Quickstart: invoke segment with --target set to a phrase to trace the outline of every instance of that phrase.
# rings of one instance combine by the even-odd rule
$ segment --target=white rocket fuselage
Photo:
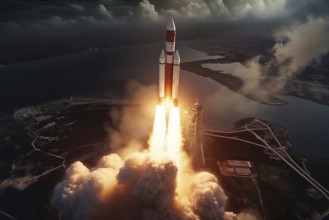
[[[179,105],[178,104],[178,87],[179,81],[180,59],[178,51],[179,50],[175,51],[176,28],[173,19],[170,19],[167,25],[166,32],[166,44],[165,53],[163,49],[159,59],[159,103],[162,104],[163,102],[167,103],[171,103],[175,106]]]

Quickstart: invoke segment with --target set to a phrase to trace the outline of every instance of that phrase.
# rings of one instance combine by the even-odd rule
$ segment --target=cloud
[[[281,65],[283,69],[281,73],[290,77],[298,72],[304,68],[309,64],[314,61],[319,61],[322,55],[328,53],[329,49],[329,18],[318,18],[308,17],[307,22],[301,24],[297,24],[291,27],[286,30],[279,31],[276,35],[278,42],[273,48],[274,52],[277,62]],[[280,40],[284,38],[287,42],[283,44]]]
[[[256,210],[252,209],[248,209],[244,210],[237,215],[237,220],[262,220],[263,218]]]
[[[322,56],[328,54],[329,50],[329,19],[320,17],[318,18],[308,17],[307,21],[303,23],[299,22],[287,27],[282,28],[274,34],[278,42],[273,46],[272,51],[273,58],[265,63],[260,63],[261,56],[260,55],[253,58],[246,62],[242,68],[236,68],[232,73],[243,80],[244,84],[241,90],[244,94],[248,94],[255,95],[266,98],[271,94],[276,94],[284,92],[284,90],[289,80],[293,79],[306,68],[306,67],[314,62],[320,62]]]
[[[98,166],[91,170],[86,167],[79,161],[72,164],[66,171],[67,178],[55,187],[53,196],[51,202],[52,204],[61,210],[68,219],[91,219],[92,216],[96,216],[96,209],[93,207],[97,207],[101,202],[105,195],[109,193],[117,183],[116,176],[118,172],[118,169],[121,165],[121,160],[117,155],[111,154],[113,155],[104,156],[99,162]]]
[[[0,29],[19,30],[21,28],[19,24],[15,22],[11,21],[7,22],[4,22],[0,23]]]
[[[244,21],[249,19],[254,20],[275,20],[280,19],[288,22],[290,19],[303,18],[309,14],[316,16],[317,11],[320,15],[328,14],[328,4],[318,0],[314,1],[306,0],[302,2],[294,0],[278,0],[274,1],[268,0],[248,0],[244,1],[238,0],[193,0],[189,1],[185,0],[171,0],[165,1],[145,0],[125,1],[98,0],[94,1],[82,1],[63,4],[60,3],[44,4],[31,3],[27,4],[22,1],[9,4],[6,11],[0,11],[0,17],[3,23],[13,22],[19,26],[26,26],[28,25],[36,27],[38,24],[57,16],[62,18],[63,21],[75,21],[75,23],[69,23],[73,26],[77,24],[85,24],[86,18],[92,18],[92,24],[98,23],[125,22],[139,22],[146,23],[159,21],[170,16],[174,16],[177,19],[190,22],[210,20],[213,21]],[[24,21],[18,18],[24,16]]]
[[[143,1],[139,2],[138,6],[133,14],[133,15],[137,16],[137,18],[145,20],[149,20],[150,19],[152,21],[157,20],[159,15],[157,11],[155,10],[155,6],[152,4],[147,0],[141,0]]]
[[[224,3],[223,0],[205,0],[205,2],[207,5],[210,11],[212,16],[221,17],[229,17],[230,15],[230,13],[228,9]]]
[[[233,17],[238,18],[242,18],[251,17],[264,19],[280,17],[285,15],[286,11],[286,0],[279,0],[275,1],[267,0],[251,0],[243,1],[235,0],[231,1],[226,0],[222,1],[224,2],[226,7],[230,12]]]
[[[77,23],[77,21],[73,19],[69,19],[65,20],[61,17],[59,16],[54,16],[49,19],[43,21],[38,24],[45,27],[50,25],[56,27],[67,28]]]
[[[152,100],[156,100],[155,94],[157,89],[156,85],[150,85],[148,86],[140,84],[138,81],[132,80],[127,83],[126,92],[127,100],[131,101],[132,103],[141,104],[140,106],[128,106],[121,109],[116,108],[112,109],[109,113],[111,120],[111,124],[106,125],[105,128],[108,132],[109,135],[108,138],[109,145],[113,151],[118,153],[124,157],[128,155],[132,152],[141,151],[144,147],[147,139],[152,126],[152,122],[155,109]],[[152,103],[151,105],[145,103]]]
[[[304,1],[296,0],[287,0],[287,6],[286,6],[289,12],[290,16],[297,20],[305,22],[306,21],[308,16],[317,17],[326,17],[328,16],[329,8],[329,3],[328,1],[318,0],[302,0]]]
[[[246,113],[256,112],[258,109],[257,103],[253,102],[241,95],[233,92],[224,87],[220,87],[213,92],[205,98],[203,100],[205,106],[207,106],[205,115],[214,115],[217,119],[215,123],[213,119],[209,118],[206,123],[209,127],[206,129],[213,129],[219,127],[225,129],[230,128],[235,121],[231,120],[236,120],[236,116],[246,115],[247,118]],[[227,115],[234,116],[232,117],[227,117]],[[232,105],[235,108],[231,108]],[[219,120],[220,124],[217,124]]]
[[[96,167],[90,169],[85,166],[79,161],[72,164],[66,171],[66,176],[64,180],[56,185],[51,202],[53,205],[63,213],[66,219],[150,219],[154,220],[169,219],[195,220],[204,219],[232,219],[236,219],[236,214],[224,211],[227,197],[225,195],[217,180],[212,174],[204,172],[200,173],[194,175],[191,184],[187,181],[184,186],[190,192],[189,197],[185,197],[176,191],[177,187],[177,175],[178,169],[174,162],[168,158],[156,159],[152,159],[148,153],[132,153],[123,162],[117,155],[113,154],[105,156],[101,159]]]
[[[111,11],[103,4],[93,4],[81,2],[78,4],[75,3],[47,5],[27,4],[21,5],[17,5],[17,8],[9,8],[12,10],[5,11],[1,17],[2,22],[0,22],[0,27],[4,28],[8,28],[10,23],[11,29],[15,26],[15,28],[19,27],[23,30],[32,28],[33,29],[43,29],[47,28],[49,29],[58,28],[77,27],[88,24],[96,25],[110,24],[116,21],[113,16]],[[24,20],[16,18],[24,15]],[[16,15],[15,17],[10,14]]]
[[[211,12],[209,9],[209,8],[205,2],[201,1],[188,1],[185,6],[184,4],[183,6],[176,9],[171,8],[166,10],[162,10],[163,14],[166,14],[176,18],[182,19],[183,20],[194,19],[198,18],[199,19],[206,18],[210,16]]]
[[[111,20],[113,18],[111,12],[102,4],[98,4],[100,5],[97,5],[96,9],[96,13],[102,17],[100,18]]]
[[[71,8],[76,10],[80,12],[85,12],[85,10],[84,6],[76,4],[68,4]]]
[[[260,92],[259,87],[260,89],[261,83],[263,67],[259,64],[260,56],[257,56],[249,60],[242,66],[240,66],[234,70],[233,74],[238,77],[242,79],[244,81],[244,85],[241,90],[242,92],[247,94],[252,92],[256,90],[257,88],[258,92]]]
[[[236,220],[236,214],[229,212],[224,212],[227,198],[216,177],[210,173],[204,172],[199,173],[192,170],[189,165],[189,160],[184,152],[178,152],[180,160],[178,161],[171,158],[166,154],[154,155],[149,152],[142,140],[144,135],[150,133],[151,128],[146,125],[153,121],[150,116],[154,116],[154,112],[145,114],[145,111],[123,108],[110,112],[112,124],[109,135],[111,139],[110,146],[112,150],[119,152],[121,156],[113,153],[102,157],[96,166],[89,168],[79,161],[75,162],[67,169],[65,178],[55,187],[51,201],[51,204],[64,214],[65,219],[105,219],[160,220],[164,219],[173,220],[215,220],[219,219]],[[154,86],[144,86],[134,80],[127,84],[127,95],[131,101],[143,101],[149,104],[148,98],[155,98],[146,94],[150,93],[156,93]],[[129,153],[121,151],[126,148],[130,149]],[[115,147],[119,143],[121,150]],[[148,106],[142,105],[144,110]],[[155,107],[154,102],[151,107]]]
[[[201,172],[195,176],[194,180],[191,187],[192,194],[191,195],[191,201],[193,210],[203,219],[215,219],[219,216],[223,216],[225,212],[224,208],[225,206],[226,197],[224,192],[220,186],[216,177],[206,172]],[[220,209],[217,208],[220,207]]]

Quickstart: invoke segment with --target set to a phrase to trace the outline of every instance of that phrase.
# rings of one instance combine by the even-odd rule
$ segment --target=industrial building
[[[225,160],[223,161],[218,161],[217,164],[219,167],[221,174],[225,176],[248,177],[251,177],[253,174],[252,170],[253,166],[251,162],[250,161],[234,160]]]

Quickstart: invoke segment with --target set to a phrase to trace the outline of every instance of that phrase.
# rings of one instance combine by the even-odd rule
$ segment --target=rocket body
[[[180,59],[178,51],[175,51],[176,30],[175,25],[173,19],[170,19],[167,25],[166,32],[166,42],[165,53],[162,49],[159,60],[159,104],[166,103],[171,103],[175,106],[178,106],[178,91],[179,77],[180,63]]]

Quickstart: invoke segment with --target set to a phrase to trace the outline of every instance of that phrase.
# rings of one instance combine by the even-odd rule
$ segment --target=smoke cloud
[[[322,55],[325,55],[329,50],[329,18],[318,18],[308,17],[307,22],[302,24],[298,24],[288,29],[283,31],[276,34],[278,40],[285,38],[287,41],[287,43],[277,43],[273,48],[275,57],[281,68],[280,71],[280,75],[285,75],[290,77],[297,73],[308,65],[314,61],[320,61]]]
[[[121,158],[118,156],[113,154],[104,157],[100,160],[98,166],[91,170],[78,161],[72,164],[66,171],[66,179],[59,183],[55,188],[52,200],[51,201],[53,205],[63,212],[64,216],[69,219],[93,219],[97,214],[96,208],[106,199],[106,195],[112,191],[117,183],[116,176],[118,172],[118,169],[121,165]]]
[[[209,173],[204,172],[196,175],[194,180],[192,184],[192,188],[191,201],[193,209],[202,219],[215,219],[219,216],[223,216],[225,212],[224,213],[224,209],[226,197],[223,190],[219,186],[217,178]]]
[[[101,159],[96,167],[90,169],[85,166],[79,161],[72,164],[66,171],[66,178],[56,186],[54,192],[51,203],[62,212],[67,219],[183,219],[189,219],[193,220],[200,219],[236,219],[235,213],[225,212],[225,202],[227,198],[217,179],[211,174],[205,172],[194,174],[191,183],[187,180],[183,183],[189,192],[189,196],[183,196],[177,189],[177,182],[178,168],[172,160],[168,158],[163,158],[158,160],[152,159],[148,153],[133,153],[123,160],[116,154],[112,154],[105,156]]]
[[[252,209],[247,209],[241,212],[237,215],[237,220],[259,220],[264,219],[261,216],[256,210]]]
[[[25,3],[22,1],[6,2],[4,9],[11,9],[11,14],[7,11],[2,12],[0,27],[14,27],[12,24],[22,27],[28,24],[37,27],[41,24],[44,28],[47,24],[53,26],[53,21],[51,20],[54,16],[59,17],[64,25],[69,23],[73,26],[89,23],[95,25],[111,24],[119,22],[145,22],[156,21],[173,16],[177,19],[185,20],[190,20],[219,19],[227,21],[232,21],[248,19],[261,19],[265,20],[286,19],[293,17],[299,18],[308,14],[308,10],[313,17],[316,12],[327,13],[327,4],[322,1],[316,0],[305,0],[302,5],[298,0],[278,0],[274,1],[268,0],[248,0],[244,1],[234,0],[173,0],[163,1],[147,0],[125,1],[108,1],[104,0],[88,1],[75,1],[62,3],[61,1],[47,5],[31,3]],[[21,13],[22,9],[28,9],[24,11],[25,19],[21,20],[14,18],[20,16],[13,16]]]
[[[155,156],[149,153],[142,140],[146,134],[150,133],[151,128],[144,125],[153,120],[148,117],[152,113],[147,113],[140,110],[134,111],[132,107],[110,112],[113,121],[117,126],[108,128],[110,136],[110,146],[121,155],[113,153],[102,157],[96,166],[89,168],[79,161],[72,164],[66,171],[65,178],[55,187],[51,201],[52,205],[62,212],[63,216],[67,219],[133,219],[157,220],[167,219],[198,220],[237,219],[235,214],[231,212],[224,212],[227,198],[216,177],[210,173],[204,172],[197,173],[190,168],[187,154],[181,153],[179,163],[165,154]],[[151,90],[155,95],[154,86],[144,86],[133,80],[127,87],[127,93],[133,101],[144,99]]]
[[[157,89],[156,85],[150,85],[148,86],[140,84],[138,81],[132,80],[128,82],[126,89],[126,95],[128,102],[130,102],[135,106],[129,106],[121,108],[113,108],[109,113],[112,122],[108,124],[104,127],[108,132],[108,142],[113,152],[115,152],[124,157],[133,152],[141,151],[146,145],[148,136],[151,129],[154,112],[154,100],[156,100]]]
[[[254,58],[245,63],[244,68],[237,68],[234,72],[235,75],[243,79],[244,83],[242,90],[243,93],[248,94],[257,94],[259,96],[265,96],[282,92],[290,79],[292,79],[306,67],[314,62],[320,62],[322,56],[327,54],[329,50],[329,22],[328,18],[318,18],[309,17],[305,23],[299,23],[276,32],[275,35],[277,42],[272,49],[274,58],[264,64],[259,63],[260,56]],[[273,74],[273,68],[277,70]]]

